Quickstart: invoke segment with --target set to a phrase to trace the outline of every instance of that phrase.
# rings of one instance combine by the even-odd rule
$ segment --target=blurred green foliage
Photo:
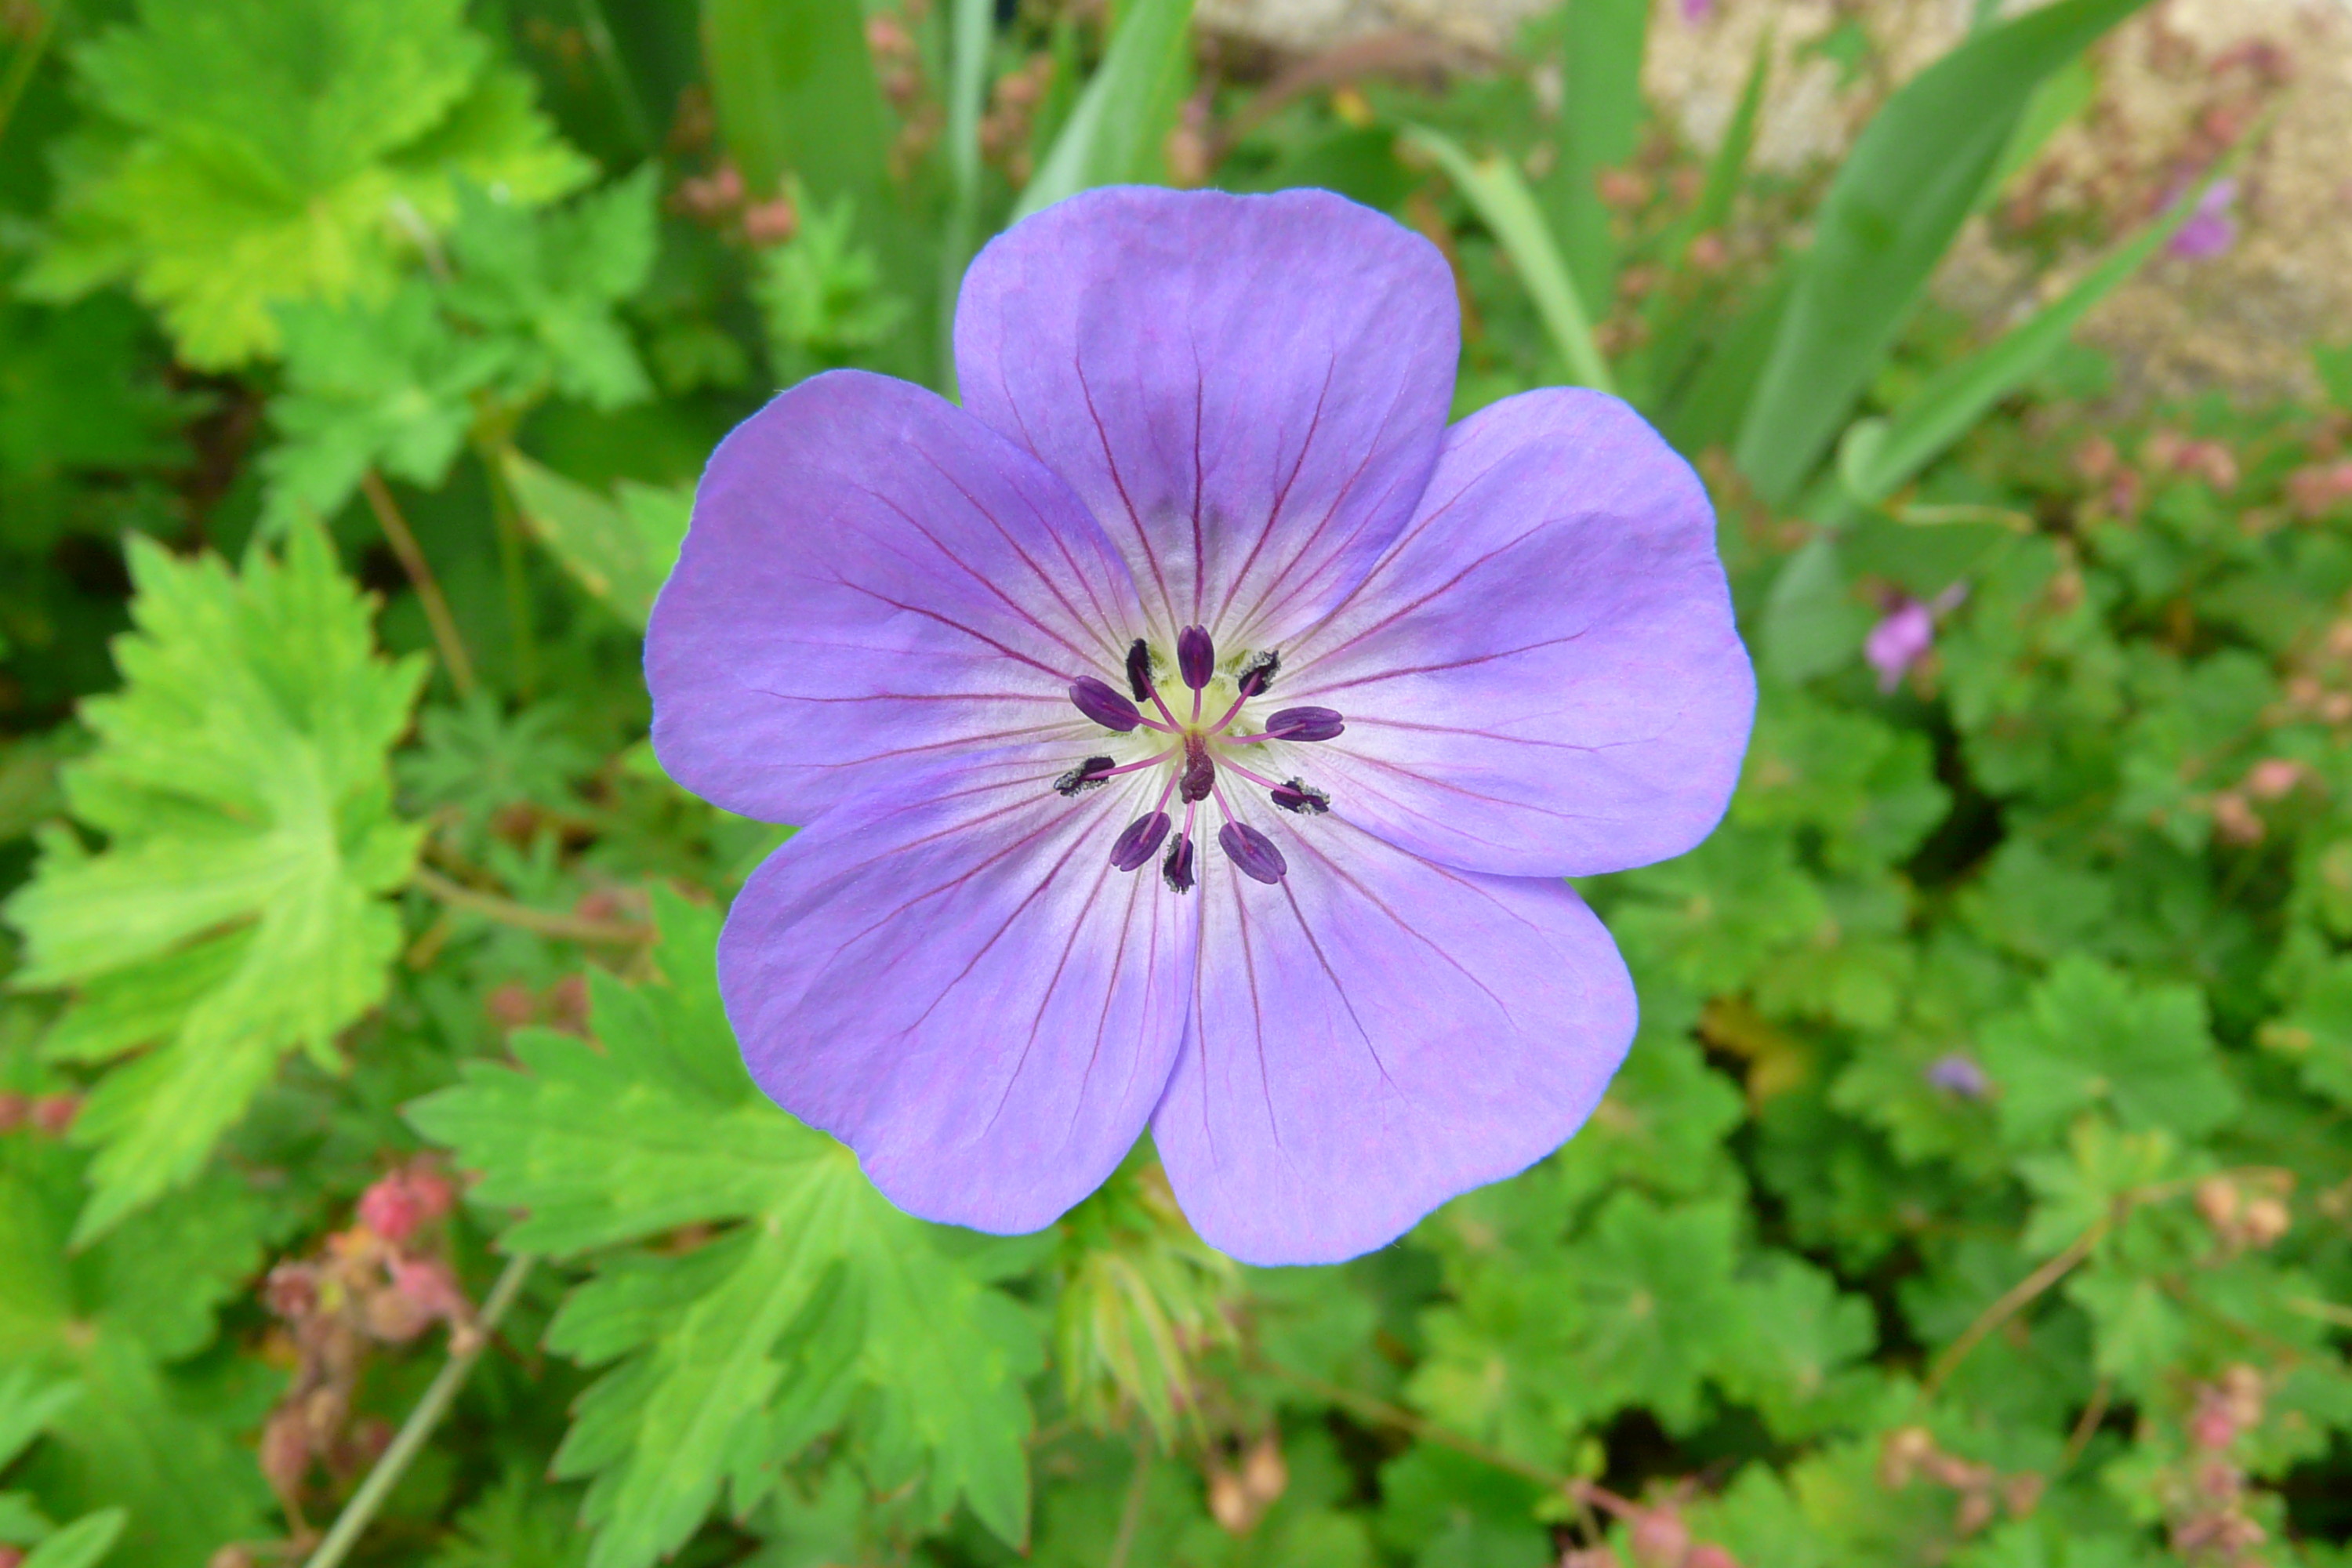
[[[1809,45],[1875,115],[1843,166],[1784,176],[1749,169],[1767,52],[1716,148],[1688,147],[1633,89],[1653,28],[1706,24],[1624,0],[1570,0],[1492,68],[1445,80],[1357,55],[1286,76],[1194,43],[1185,0],[98,0],[0,7],[0,1555],[22,1568],[189,1568],[336,1558],[449,1568],[844,1563],[1722,1568],[2352,1563],[2352,347],[2315,346],[2335,407],[2117,409],[2074,324],[2159,248],[2197,194],[2150,192],[2039,312],[1987,339],[1929,300],[1935,263],[2099,90],[2097,40],[2133,0],[2057,0],[1890,88],[1857,18]],[[1146,1148],[1054,1232],[1004,1241],[910,1221],[743,1078],[711,969],[719,910],[780,834],[688,798],[652,762],[636,645],[709,447],[773,388],[840,363],[947,384],[953,288],[974,248],[1016,213],[1093,184],[1334,187],[1427,233],[1454,265],[1467,311],[1457,411],[1563,379],[1614,384],[1701,463],[1766,692],[1743,786],[1721,831],[1684,859],[1591,884],[1641,986],[1642,1037],[1591,1126],[1551,1160],[1446,1206],[1399,1246],[1336,1269],[1243,1270],[1189,1235]],[[496,1339],[419,1449],[384,1444],[486,1331]],[[1904,614],[1930,635],[1865,662],[1864,637]]]

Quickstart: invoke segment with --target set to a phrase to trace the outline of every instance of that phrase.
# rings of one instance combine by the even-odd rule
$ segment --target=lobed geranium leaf
[[[934,1517],[963,1500],[987,1528],[1013,1543],[1027,1536],[1026,1377],[1040,1365],[1039,1333],[1024,1310],[872,1189],[845,1147],[775,1110],[743,1074],[719,1005],[711,960],[717,917],[664,894],[656,900],[662,984],[632,988],[601,976],[593,983],[592,1021],[601,1050],[545,1030],[516,1036],[517,1068],[476,1063],[458,1084],[412,1107],[414,1123],[482,1173],[474,1199],[528,1211],[504,1236],[506,1247],[565,1255],[653,1239],[685,1226],[727,1225],[719,1238],[678,1253],[626,1250],[604,1257],[551,1326],[550,1347],[590,1365],[615,1363],[583,1397],[555,1466],[563,1477],[592,1478],[585,1515],[599,1526],[590,1568],[638,1568],[677,1548],[728,1491],[739,1516],[758,1503],[808,1440],[854,1416],[862,1465],[877,1492],[908,1486]]]
[[[130,1511],[130,1526],[110,1560],[120,1568],[176,1568],[205,1560],[224,1542],[255,1535],[268,1494],[249,1453],[225,1426],[193,1412],[218,1403],[193,1400],[191,1380],[170,1367],[203,1349],[214,1335],[215,1314],[259,1268],[262,1212],[239,1184],[215,1174],[193,1191],[175,1194],[74,1254],[66,1248],[83,1181],[81,1156],[56,1143],[9,1138],[0,1149],[0,1363],[11,1383],[80,1391],[44,1413],[47,1437],[18,1471],[50,1510],[65,1513],[118,1504]]]
[[[475,414],[470,399],[498,375],[501,357],[498,344],[459,337],[440,312],[431,289],[412,279],[380,308],[334,307],[310,300],[279,309],[287,364],[284,389],[270,404],[269,418],[283,438],[260,459],[268,489],[264,522],[281,531],[307,519],[331,520],[353,495],[370,468],[420,486],[437,487],[462,449]]]
[[[2116,970],[2079,954],[2062,957],[2020,1010],[1989,1021],[1981,1035],[1982,1064],[1998,1089],[2000,1119],[2004,1135],[2017,1144],[2053,1140],[2079,1111],[2106,1109],[2128,1130],[2161,1129],[2191,1140],[2228,1122],[2240,1100],[2209,1034],[2205,1000],[2194,987],[2178,984],[2136,984]]]
[[[161,314],[188,363],[223,369],[276,353],[280,342],[273,303],[388,294],[402,255],[454,217],[457,179],[502,185],[519,203],[548,200],[582,183],[591,171],[532,107],[527,80],[491,60],[488,43],[465,25],[463,0],[141,0],[135,22],[110,28],[80,52],[77,63],[100,115],[61,163],[66,179],[54,237],[26,284],[34,292],[63,298],[122,277]]]
[[[501,187],[497,194],[470,183],[459,188],[457,220],[447,239],[453,275],[444,289],[447,308],[501,348],[507,397],[521,402],[546,388],[606,411],[644,400],[653,393],[650,382],[614,307],[641,289],[655,261],[657,171],[651,163],[562,209],[534,213]]]
[[[64,770],[64,793],[77,820],[106,841],[97,854],[53,833],[32,879],[5,907],[26,941],[19,986],[78,990],[53,1037],[53,1054],[87,1061],[142,1045],[153,1049],[103,1078],[74,1126],[76,1142],[100,1149],[90,1169],[94,1192],[76,1234],[84,1241],[195,1174],[287,1053],[300,1049],[327,1068],[340,1065],[334,1037],[382,999],[401,926],[382,897],[405,883],[421,836],[392,813],[387,752],[404,728],[425,670],[421,660],[387,661],[373,651],[369,603],[339,571],[324,535],[309,529],[294,534],[281,561],[257,552],[238,577],[214,557],[183,561],[136,537],[130,545],[134,629],[115,644],[124,689],[84,705],[97,749]]]

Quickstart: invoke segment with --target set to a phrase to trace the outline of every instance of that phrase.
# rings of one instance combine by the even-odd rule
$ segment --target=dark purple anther
[[[1215,658],[1213,643],[1207,630],[1198,625],[1182,628],[1178,637],[1177,656],[1181,676],[1185,685],[1197,691],[1207,685],[1213,675]]]
[[[1241,667],[1237,679],[1240,697],[1252,700],[1269,689],[1280,669],[1281,656],[1279,650],[1265,650],[1251,654]]]
[[[1087,718],[1107,728],[1120,732],[1132,731],[1141,723],[1141,716],[1135,704],[1107,683],[1087,676],[1072,683],[1068,689],[1072,701]]]
[[[1991,1085],[1982,1068],[1969,1057],[1956,1052],[1942,1056],[1926,1068],[1925,1077],[1930,1085],[1963,1099],[1980,1101],[1991,1093]]]
[[[1133,641],[1126,658],[1126,669],[1133,700],[1139,704],[1152,696],[1151,658],[1146,641],[1139,637]]]
[[[1192,842],[1189,835],[1178,833],[1171,843],[1161,867],[1164,880],[1172,890],[1180,894],[1187,892],[1194,886]]]
[[[1115,868],[1123,872],[1133,872],[1152,858],[1171,825],[1167,813],[1156,811],[1131,823],[1115,841],[1110,858]]]
[[[1205,742],[1195,732],[1185,737],[1185,763],[1179,787],[1180,797],[1187,804],[1196,803],[1211,795],[1215,784],[1215,768]]]
[[[1102,785],[1116,764],[1114,759],[1107,756],[1093,756],[1086,759],[1081,764],[1059,776],[1053,784],[1057,793],[1066,797],[1074,797],[1084,792]]]
[[[1323,815],[1329,810],[1329,798],[1327,794],[1294,777],[1271,792],[1272,804],[1284,810],[1301,815]]]
[[[1238,822],[1228,821],[1219,831],[1218,842],[1227,856],[1244,875],[1267,885],[1278,884],[1286,873],[1286,862],[1277,847],[1262,832]]]
[[[1276,711],[1265,720],[1265,732],[1278,739],[1301,742],[1318,742],[1334,738],[1344,731],[1343,717],[1336,710],[1318,707],[1298,707]]]

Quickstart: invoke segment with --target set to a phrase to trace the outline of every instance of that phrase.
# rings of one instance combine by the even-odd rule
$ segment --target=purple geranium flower
[[[1907,672],[1933,648],[1937,618],[1958,605],[1966,597],[1966,584],[1955,584],[1931,601],[1923,602],[1907,595],[1898,595],[1864,637],[1864,656],[1878,672],[1880,691],[1890,694],[1899,687]]]
[[[2210,259],[2225,253],[2236,244],[2240,230],[2234,209],[2238,185],[2233,178],[2224,177],[2214,182],[2200,197],[2195,209],[2168,242],[2167,249],[2173,257],[2191,260]]]
[[[1513,397],[1447,429],[1459,333],[1452,276],[1434,247],[1383,216],[1319,191],[1255,196],[1113,188],[1072,198],[994,240],[966,277],[955,324],[961,408],[911,384],[860,372],[827,373],[782,394],[722,443],[703,479],[681,560],[655,609],[646,653],[659,757],[681,783],[733,812],[807,826],[753,875],[730,912],[719,955],[726,1005],[752,1076],[784,1109],[849,1142],[877,1187],[913,1214],[1003,1233],[1045,1226],[1101,1183],[1148,1125],[1177,1195],[1208,1242],[1255,1263],[1333,1261],[1386,1243],[1453,1194],[1517,1173],[1570,1136],[1595,1105],[1633,1036],[1635,997],[1609,935],[1564,880],[1681,854],[1712,829],[1735,783],[1755,700],[1699,481],[1624,404],[1560,389]]]

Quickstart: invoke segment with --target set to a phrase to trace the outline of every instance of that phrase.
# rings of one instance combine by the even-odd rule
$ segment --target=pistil
[[[1329,809],[1329,796],[1297,778],[1281,782],[1238,763],[1231,748],[1273,742],[1316,742],[1344,733],[1344,718],[1333,709],[1307,706],[1282,709],[1267,716],[1256,733],[1230,733],[1250,701],[1268,691],[1281,667],[1277,649],[1250,654],[1234,678],[1235,697],[1213,723],[1202,722],[1206,689],[1215,679],[1215,643],[1204,626],[1186,626],[1176,637],[1176,672],[1193,695],[1190,721],[1179,721],[1158,688],[1149,645],[1139,637],[1131,644],[1124,662],[1129,696],[1100,679],[1083,675],[1067,687],[1073,704],[1092,721],[1118,735],[1149,728],[1174,742],[1149,756],[1123,764],[1108,756],[1092,756],[1055,780],[1055,789],[1067,797],[1089,791],[1121,774],[1165,765],[1168,775],[1151,809],[1127,824],[1111,845],[1110,861],[1118,871],[1136,871],[1160,856],[1161,875],[1171,889],[1183,894],[1197,885],[1194,823],[1202,802],[1213,799],[1222,821],[1216,836],[1220,848],[1244,876],[1272,886],[1287,876],[1287,863],[1275,841],[1240,817],[1219,786],[1218,766],[1265,792],[1276,808],[1299,816],[1321,815]],[[1169,816],[1172,796],[1185,805],[1181,827]],[[1156,720],[1139,706],[1148,702],[1160,713]]]

